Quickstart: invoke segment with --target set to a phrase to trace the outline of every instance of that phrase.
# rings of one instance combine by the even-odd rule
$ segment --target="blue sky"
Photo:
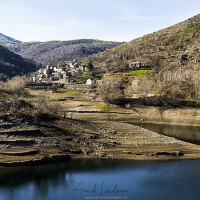
[[[200,0],[117,0],[0,0],[0,33],[1,33],[22,41],[38,41],[61,40],[86,39],[97,39],[113,41],[129,41],[133,39],[169,26],[182,21],[199,13],[200,11]]]

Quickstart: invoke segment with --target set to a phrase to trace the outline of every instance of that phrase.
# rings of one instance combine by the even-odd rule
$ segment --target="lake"
[[[121,160],[76,160],[58,164],[25,168],[13,169],[0,172],[0,200],[71,200],[100,199],[105,200],[109,199],[148,200],[200,200],[200,160],[194,160],[162,162],[144,162]]]
[[[188,126],[183,126],[164,124],[144,123],[134,123],[130,122],[130,124],[136,125],[154,132],[156,132],[160,134],[176,138],[191,143],[200,145],[200,127]]]

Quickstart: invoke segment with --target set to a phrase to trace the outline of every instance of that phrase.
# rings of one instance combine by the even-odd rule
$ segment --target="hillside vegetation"
[[[6,48],[0,45],[0,80],[5,80],[12,77],[19,75],[24,75],[26,74],[37,70],[36,64],[33,62],[27,59],[22,58],[21,56],[10,51]]]
[[[44,66],[48,64],[53,65],[61,64],[66,61],[69,61],[75,59],[84,57],[98,53],[114,47],[122,43],[116,42],[102,41],[98,40],[82,39],[83,40],[61,41],[36,42],[18,43],[2,42],[1,44],[8,48],[10,50],[20,55],[25,58],[31,59],[36,62],[41,64]]]
[[[152,33],[118,46],[114,48],[98,54],[89,57],[91,61],[102,74],[105,73],[115,77],[118,75],[118,79],[123,78],[125,82],[122,85],[129,86],[135,90],[137,83],[131,82],[134,80],[141,80],[138,84],[137,89],[137,93],[142,94],[150,93],[155,94],[160,97],[163,96],[174,99],[195,100],[198,104],[200,100],[200,31],[200,14],[185,21],[159,31]],[[141,76],[137,75],[141,70],[146,68],[151,69],[148,74],[146,72]],[[142,67],[134,67],[135,62]],[[147,86],[149,90],[146,90]]]
[[[176,70],[180,67],[191,67],[191,64],[200,63],[200,41],[199,43],[200,35],[200,14],[185,21],[170,27],[164,29],[157,32],[152,33],[118,46],[114,48],[98,54],[91,57],[94,63],[101,68],[106,69],[117,71],[123,70],[130,66],[132,62],[142,62],[146,66],[150,66],[159,70],[158,71],[171,69]]]

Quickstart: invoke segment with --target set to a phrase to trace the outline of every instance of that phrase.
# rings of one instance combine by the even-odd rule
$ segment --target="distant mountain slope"
[[[51,64],[56,64],[64,62],[67,60],[71,60],[84,57],[98,53],[117,46],[118,45],[122,43],[118,42],[114,42],[95,40],[85,39],[81,39],[83,40],[61,41],[37,42],[21,43],[3,43],[1,44],[5,46],[10,50],[21,55],[25,58],[28,58],[33,60],[38,63],[40,63],[44,65]]]
[[[165,70],[175,70],[180,67],[190,68],[195,64],[200,63],[200,14],[185,21],[159,31],[144,36],[126,43],[118,46],[105,52],[92,56],[91,57],[95,65],[99,66],[102,70],[102,68],[116,71],[121,69],[126,68],[135,62],[141,62],[145,65],[155,67],[160,71]]]
[[[8,42],[15,43],[18,42],[16,43],[20,42],[20,41],[12,38],[8,36],[4,35],[0,33],[0,42]]]
[[[23,58],[19,55],[16,54],[12,52],[6,48],[0,45],[0,80],[5,80],[8,78],[13,77],[17,75],[23,75],[37,70],[36,65],[36,64],[29,60]]]

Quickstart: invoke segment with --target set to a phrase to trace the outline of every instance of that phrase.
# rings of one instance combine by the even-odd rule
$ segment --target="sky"
[[[86,39],[95,39],[113,41],[124,41],[126,42],[149,33],[154,32],[166,27],[173,25],[193,16],[200,13],[200,0],[119,0],[0,0],[0,33],[14,38],[23,42],[38,41],[63,40]]]

